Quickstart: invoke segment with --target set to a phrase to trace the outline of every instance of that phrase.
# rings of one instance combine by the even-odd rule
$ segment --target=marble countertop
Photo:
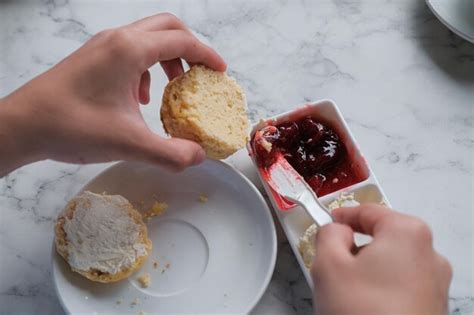
[[[0,97],[5,95],[56,63],[100,30],[120,25],[157,12],[168,11],[177,15],[200,37],[218,50],[229,64],[229,72],[245,87],[252,121],[281,112],[308,101],[329,98],[336,101],[392,204],[397,210],[418,216],[427,221],[433,230],[435,247],[452,262],[454,273],[450,294],[451,314],[473,314],[473,240],[474,47],[451,33],[432,15],[422,0],[387,0],[251,1],[211,0],[189,1],[71,1],[66,0],[14,1],[2,0],[0,6]],[[0,314],[29,313],[59,314],[63,312],[54,291],[51,279],[50,258],[54,218],[69,198],[96,174],[110,165],[102,164],[81,166],[45,161],[24,167],[0,180]],[[258,314],[310,314],[312,309],[311,293],[284,236],[280,233],[276,270],[266,293],[253,313]],[[152,105],[142,109],[145,119],[156,132],[163,132],[158,117],[158,105],[166,81],[158,66],[152,69]],[[242,152],[229,161],[255,181],[255,174]]]

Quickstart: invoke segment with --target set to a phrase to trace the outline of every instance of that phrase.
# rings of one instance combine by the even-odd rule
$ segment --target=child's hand
[[[332,212],[338,222],[322,227],[316,238],[317,253],[312,269],[314,284],[314,306],[317,314],[447,314],[448,290],[452,275],[452,270],[447,260],[435,252],[432,246],[432,235],[427,225],[418,219],[397,213],[379,205],[366,205],[353,208],[341,208]],[[372,235],[374,240],[355,255],[351,254],[351,248],[353,244],[353,230]]]
[[[0,151],[0,175],[25,163],[48,158],[60,161],[82,163],[127,160],[145,161],[160,164],[175,169],[181,169],[203,161],[205,154],[199,145],[190,141],[178,139],[163,139],[152,132],[145,123],[139,109],[140,104],[149,103],[150,74],[147,69],[159,61],[170,80],[184,71],[180,57],[191,64],[199,63],[219,71],[225,71],[227,65],[216,52],[196,39],[180,20],[170,14],[159,14],[122,27],[104,31],[95,36],[78,50],[48,71],[34,79],[1,101],[0,112],[0,144],[7,143]],[[13,160],[22,162],[11,166]]]

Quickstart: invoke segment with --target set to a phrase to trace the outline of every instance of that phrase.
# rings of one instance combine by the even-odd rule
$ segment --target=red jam
[[[348,153],[338,134],[328,126],[310,117],[306,117],[297,121],[284,123],[274,126],[269,125],[256,132],[253,141],[253,145],[258,163],[261,168],[267,168],[273,163],[276,152],[281,152],[297,172],[302,175],[318,196],[322,196],[365,180],[364,175],[354,163]]]

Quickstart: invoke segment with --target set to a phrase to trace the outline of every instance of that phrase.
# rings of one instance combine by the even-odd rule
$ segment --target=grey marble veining
[[[474,62],[474,47],[450,32],[433,16],[421,0],[232,1],[228,0],[170,1],[79,1],[59,0],[23,1],[1,0],[0,7],[0,97],[5,95],[58,62],[100,30],[120,25],[157,12],[168,11],[177,15],[202,39],[217,49],[229,63],[229,72],[245,87],[252,121],[281,112],[308,101],[329,98],[336,101],[391,202],[397,210],[422,217],[432,227],[436,248],[452,262],[454,277],[450,293],[451,314],[473,314],[473,234]],[[109,164],[78,166],[46,161],[24,167],[0,180],[0,310],[2,314],[27,313],[62,314],[51,279],[50,260],[54,218],[70,197],[84,184]],[[276,269],[268,290],[255,310],[255,314],[310,314],[312,310],[311,293],[284,237],[279,230],[279,251]],[[158,66],[152,69],[152,106],[143,107],[143,116],[153,129],[162,134],[157,112],[166,79]],[[243,151],[228,160],[254,181],[256,177]]]

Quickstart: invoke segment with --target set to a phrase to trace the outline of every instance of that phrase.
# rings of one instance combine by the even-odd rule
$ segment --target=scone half
[[[152,245],[147,235],[147,229],[139,212],[123,197],[119,195],[113,195],[97,194],[87,191],[72,199],[58,217],[55,226],[55,243],[57,252],[63,257],[70,266],[72,270],[93,281],[106,283],[118,281],[126,278],[142,266],[151,251]]]
[[[224,73],[215,71],[203,66],[198,65],[193,67],[184,74],[170,81],[166,87],[162,101],[161,118],[165,131],[172,136],[195,141],[203,147],[208,157],[215,159],[222,159],[226,158],[246,145],[249,126],[246,111],[247,107],[244,93],[235,80]]]

